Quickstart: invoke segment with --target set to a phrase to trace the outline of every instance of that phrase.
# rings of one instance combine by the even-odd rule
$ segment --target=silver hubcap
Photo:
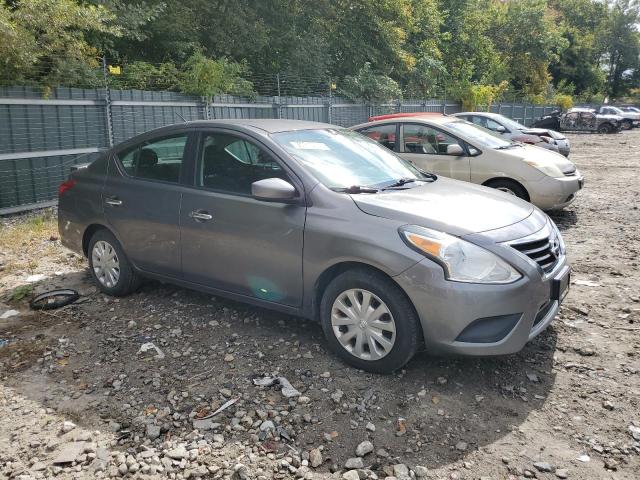
[[[507,193],[511,195],[516,196],[516,194],[510,189],[506,187],[498,187],[497,189],[500,191]]]
[[[92,266],[96,277],[101,284],[110,288],[115,286],[118,282],[120,274],[120,267],[118,258],[115,250],[112,245],[105,241],[98,241],[94,246],[92,252]]]
[[[386,304],[378,297],[369,291],[361,289],[351,289],[339,294],[332,306],[331,315],[331,322],[334,335],[342,346],[355,357],[369,361],[377,360],[386,356],[393,348],[396,337],[396,326],[392,315]]]

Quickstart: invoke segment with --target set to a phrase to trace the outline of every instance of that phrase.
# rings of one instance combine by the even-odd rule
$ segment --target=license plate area
[[[551,300],[555,300],[561,303],[569,292],[571,271],[570,267],[566,266],[554,277],[551,283]]]

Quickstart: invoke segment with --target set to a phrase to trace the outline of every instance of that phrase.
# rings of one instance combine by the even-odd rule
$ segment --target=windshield
[[[316,178],[326,186],[333,189],[345,189],[353,186],[382,187],[395,183],[401,179],[429,180],[430,178],[423,174],[408,162],[402,159],[386,148],[358,133],[343,129],[320,129],[283,132],[272,135],[275,141],[283,147],[313,173]]]
[[[512,130],[522,130],[527,128],[527,127],[513,120],[508,118],[501,115],[500,116],[499,120],[507,129]]]
[[[619,108],[615,107],[609,107],[610,110],[616,114],[623,114],[623,113]]]
[[[503,148],[512,144],[512,142],[506,141],[499,134],[495,134],[489,130],[483,128],[469,122],[463,121],[453,121],[445,124],[445,126],[452,132],[460,136],[479,147],[494,148]]]

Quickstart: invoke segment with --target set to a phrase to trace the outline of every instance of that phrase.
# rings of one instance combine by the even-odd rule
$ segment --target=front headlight
[[[567,254],[566,253],[566,246],[562,236],[556,224],[549,218],[549,222],[551,223],[553,232],[558,243],[560,253],[563,255]]]
[[[563,172],[554,164],[539,163],[533,160],[524,160],[524,164],[525,163],[535,168],[546,175],[552,177],[556,178],[560,178],[564,177]]]
[[[491,252],[474,244],[460,239],[451,235],[417,226],[406,226],[399,229],[400,235],[408,246],[427,256],[441,265],[445,272],[445,277],[449,280],[458,282],[500,284],[511,283],[523,277],[518,271],[506,262]]]

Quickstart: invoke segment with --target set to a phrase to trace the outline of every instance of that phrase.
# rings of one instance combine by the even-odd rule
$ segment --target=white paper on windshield
[[[300,150],[317,150],[330,151],[330,147],[323,143],[319,142],[293,141],[289,144],[294,148]]]

